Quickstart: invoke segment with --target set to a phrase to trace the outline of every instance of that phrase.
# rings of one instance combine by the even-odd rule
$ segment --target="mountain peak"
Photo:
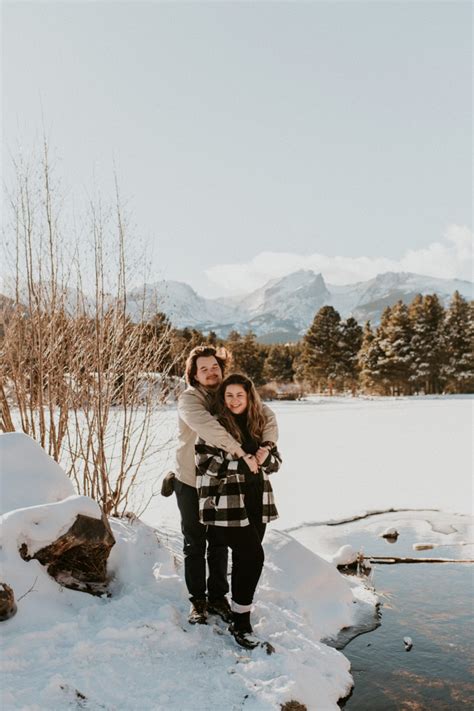
[[[321,287],[325,287],[326,286],[324,278],[321,273],[317,273],[310,269],[302,269],[295,271],[278,278],[273,279],[260,288],[263,290],[277,286],[275,285],[288,286],[288,287],[292,285],[297,288],[305,285],[316,284]]]
[[[129,295],[128,306],[132,315],[141,306],[141,297],[145,296],[148,312],[164,311],[176,327],[194,326],[206,332],[211,329],[224,336],[233,328],[243,333],[251,329],[261,338],[272,338],[267,342],[294,340],[303,334],[320,308],[331,304],[340,314],[343,319],[352,316],[361,323],[369,319],[376,325],[385,306],[393,304],[400,299],[408,304],[417,293],[436,293],[446,306],[456,288],[467,299],[472,299],[472,284],[466,281],[444,279],[407,272],[386,271],[369,280],[345,285],[327,285],[321,273],[303,268],[269,281],[243,298],[228,300],[203,298],[184,282],[162,280],[146,284]]]

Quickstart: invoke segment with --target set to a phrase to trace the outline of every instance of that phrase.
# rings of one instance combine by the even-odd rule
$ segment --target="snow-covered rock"
[[[44,450],[35,440],[22,432],[0,433],[0,513],[26,507],[57,502],[76,493],[73,484],[62,469]]]
[[[341,566],[350,565],[356,561],[358,557],[359,553],[351,544],[346,544],[341,546],[334,555],[330,556],[330,562],[337,566]]]
[[[382,537],[388,539],[397,539],[399,535],[399,533],[396,528],[392,527],[387,527],[389,528],[384,529],[380,535]]]
[[[69,530],[78,515],[88,516],[99,520],[102,514],[97,502],[88,497],[74,495],[64,500],[49,504],[13,510],[3,515],[0,519],[0,529],[7,550],[17,551],[21,544],[25,543],[31,556],[46,545],[54,541]]]

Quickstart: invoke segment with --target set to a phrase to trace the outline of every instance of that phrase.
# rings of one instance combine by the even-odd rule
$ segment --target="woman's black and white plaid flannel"
[[[206,443],[199,438],[195,447],[195,454],[197,470],[196,475],[196,483],[199,500],[199,514],[201,523],[212,525],[237,527],[250,525],[245,506],[244,498],[245,490],[245,473],[249,471],[245,462],[241,459],[237,460],[223,450]],[[262,523],[268,523],[278,517],[272,489],[268,475],[278,471],[281,464],[281,456],[274,445],[270,450],[265,462],[259,467],[263,478],[263,508]]]

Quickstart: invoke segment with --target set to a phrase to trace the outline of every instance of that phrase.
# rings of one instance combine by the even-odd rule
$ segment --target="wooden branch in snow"
[[[363,559],[373,563],[388,564],[392,564],[403,563],[407,564],[416,563],[474,563],[474,560],[468,559],[458,559],[436,558],[418,558],[387,556],[363,556]]]
[[[18,602],[28,595],[31,592],[37,591],[34,588],[38,578],[36,577],[33,583],[29,589],[22,595],[18,598]]]

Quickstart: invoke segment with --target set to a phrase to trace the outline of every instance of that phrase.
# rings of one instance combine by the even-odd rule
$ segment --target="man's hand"
[[[257,474],[259,469],[259,464],[255,456],[254,456],[250,454],[245,454],[244,459],[244,460],[252,473]]]
[[[255,457],[257,462],[259,466],[263,464],[267,458],[270,450],[268,447],[260,447],[257,451]]]

